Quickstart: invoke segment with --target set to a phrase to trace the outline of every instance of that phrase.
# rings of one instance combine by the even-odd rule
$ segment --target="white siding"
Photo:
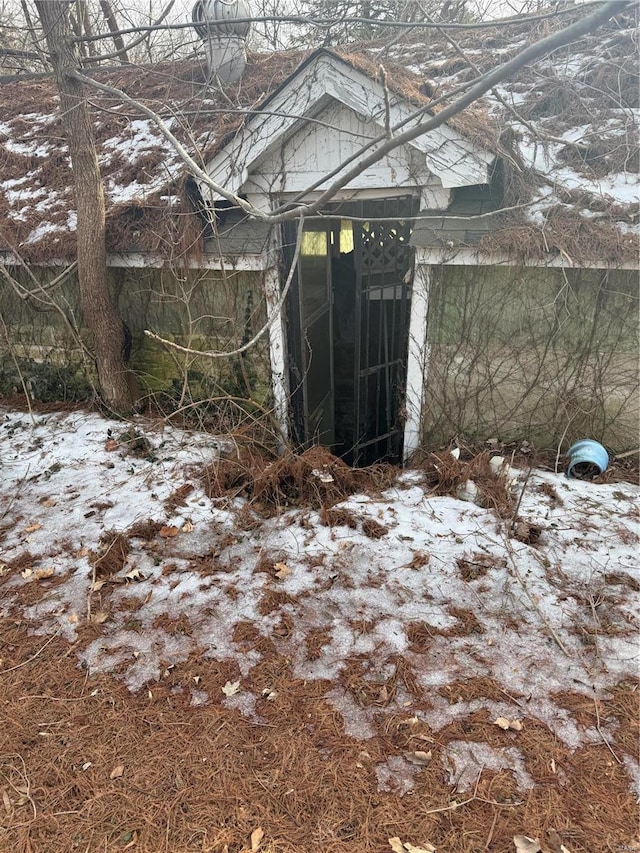
[[[249,179],[242,188],[242,192],[250,193],[258,191],[274,194],[303,191],[334,170],[337,164],[348,161],[367,142],[380,136],[379,126],[340,103],[333,100],[314,116],[314,121],[298,129],[296,133],[280,140],[251,165]],[[420,154],[409,146],[402,146],[367,169],[347,186],[354,189],[405,188],[428,185],[440,187],[440,181],[428,171]],[[318,188],[325,189],[329,182],[323,181]]]

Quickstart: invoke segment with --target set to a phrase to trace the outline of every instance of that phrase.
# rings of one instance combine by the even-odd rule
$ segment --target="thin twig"
[[[28,701],[36,699],[45,700],[56,702],[80,702],[93,697],[87,696],[75,697],[69,698],[50,696],[42,694],[42,695],[37,694],[37,695],[18,696],[18,701]]]
[[[509,803],[500,802],[480,797],[474,794],[470,797],[460,802],[455,801],[447,806],[428,810],[422,814],[430,815],[431,814],[453,811],[462,807],[472,802],[477,801],[497,807],[515,807],[523,805],[523,801],[516,801]]]
[[[0,516],[0,520],[4,519],[10,511],[12,506],[18,498],[20,494],[22,488],[26,480],[30,470],[30,463],[27,468],[25,473],[18,483],[17,487],[7,507]]]
[[[561,448],[572,421],[574,418],[570,418],[566,426],[558,443],[557,448],[556,456],[555,460],[554,473],[558,474],[560,456],[561,454]]]
[[[512,532],[515,526],[521,504],[525,491],[533,470],[533,460],[531,460],[529,467],[513,512],[510,525],[510,529]]]
[[[28,387],[17,359],[9,336],[9,332],[5,322],[4,318],[0,314],[0,319],[11,357],[20,381],[31,421],[33,426],[37,424],[34,416]]]
[[[233,350],[224,352],[202,351],[183,346],[168,340],[146,329],[143,333],[150,338],[168,347],[190,355],[195,355],[210,358],[225,358],[242,354],[255,345],[258,341],[279,319],[293,279],[297,265],[301,247],[303,231],[304,216],[300,215],[298,224],[296,244],[289,272],[285,283],[277,303],[273,310],[260,330],[247,342]]]
[[[59,634],[61,629],[59,627],[56,631],[35,654],[21,663],[9,668],[0,671],[0,675],[4,675],[11,672],[19,669],[35,660],[45,649]]]
[[[489,850],[495,828],[497,821],[498,815],[498,811],[494,812],[494,816],[489,832],[485,845],[485,850]]]
[[[541,620],[560,649],[569,658],[573,658],[553,627],[530,592],[522,575],[518,568],[512,544],[507,533],[505,536],[505,544],[511,567],[512,572],[520,584],[530,603],[538,614]]]
[[[20,789],[5,775],[5,779],[8,785],[13,789],[15,793],[26,797],[32,807],[33,813],[33,819],[35,820],[37,816],[37,809],[31,793],[31,784],[27,774],[26,763],[19,753],[14,753],[3,757],[5,760],[13,758],[19,759],[22,765],[22,771],[17,770],[14,766],[7,762],[6,764],[0,765],[0,767],[5,767],[16,772],[22,777],[24,784]]]
[[[596,729],[603,741],[603,742],[612,755],[615,760],[618,764],[622,764],[622,762],[613,749],[608,740],[605,736],[601,728],[599,711],[598,704],[598,698],[594,693],[594,704],[596,716]]]

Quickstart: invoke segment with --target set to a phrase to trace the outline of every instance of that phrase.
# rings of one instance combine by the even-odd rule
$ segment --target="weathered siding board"
[[[377,130],[375,136],[383,138],[386,125],[386,101],[383,87],[335,56],[319,55],[295,75],[263,105],[263,112],[253,116],[225,147],[215,155],[207,165],[207,171],[212,179],[232,192],[246,191],[249,178],[255,175],[255,163],[276,148],[280,148],[292,134],[305,127],[305,118],[314,118],[330,97],[358,115],[366,115]],[[439,178],[441,186],[446,188],[487,183],[495,155],[476,146],[456,131],[444,125],[408,144],[421,154],[420,170],[429,170]],[[389,118],[391,127],[401,123],[406,128],[417,122],[415,106],[393,96],[389,103]],[[287,171],[289,163],[281,161],[276,172]],[[212,193],[201,183],[202,196],[209,199]],[[325,142],[332,137],[333,129],[325,130]]]
[[[251,177],[244,187],[249,192],[285,193],[301,191],[331,172],[338,163],[348,161],[368,140],[376,138],[380,132],[373,122],[334,101],[326,106],[313,121],[283,142],[281,147],[268,152],[252,166]],[[421,185],[439,187],[440,183],[424,166],[420,169],[410,148],[402,146],[363,172],[349,184],[350,188],[406,187],[411,188]],[[326,181],[321,184],[321,189],[329,185]]]

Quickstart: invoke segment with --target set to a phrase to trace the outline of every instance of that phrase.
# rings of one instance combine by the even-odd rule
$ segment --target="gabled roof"
[[[637,22],[629,12],[579,43],[537,63],[455,118],[441,133],[485,156],[485,165],[497,151],[504,167],[492,202],[504,212],[476,224],[444,223],[481,251],[517,253],[527,256],[562,255],[570,263],[616,264],[637,258],[638,208],[638,119]],[[213,166],[223,144],[231,151],[243,128],[268,127],[269,116],[315,63],[347,74],[379,97],[378,68],[383,65],[392,103],[428,107],[431,101],[521,50],[524,46],[567,22],[567,15],[537,24],[455,32],[455,47],[431,30],[426,40],[418,30],[391,41],[353,45],[347,51],[289,52],[252,57],[240,85],[221,92],[208,87],[203,64],[183,61],[146,68],[121,67],[93,72],[98,79],[121,89],[158,112],[184,144]],[[54,84],[49,78],[11,81],[0,85],[0,248],[15,249],[26,259],[44,260],[75,255],[75,206],[67,151],[63,140]],[[114,252],[138,250],[170,258],[202,249],[202,223],[192,211],[183,163],[153,124],[115,97],[90,91],[101,168],[105,179],[109,249]],[[416,141],[426,155],[434,139]],[[355,106],[354,93],[343,92],[345,99]],[[439,230],[425,224],[422,234]]]
[[[314,116],[321,105],[329,98],[364,116],[377,127],[379,135],[384,136],[387,123],[392,127],[401,125],[407,130],[418,123],[416,106],[429,112],[430,98],[423,92],[419,77],[408,73],[400,66],[394,68],[391,85],[380,81],[378,68],[361,57],[341,55],[323,48],[313,52],[260,106],[260,110],[249,117],[239,132],[207,164],[207,172],[218,184],[235,193],[240,193],[254,165],[266,152],[277,150],[287,138]],[[496,141],[489,125],[476,112],[474,116],[468,114],[408,143],[423,157],[427,169],[439,178],[444,188],[489,183],[490,168],[495,159]],[[479,143],[484,130],[483,146]]]

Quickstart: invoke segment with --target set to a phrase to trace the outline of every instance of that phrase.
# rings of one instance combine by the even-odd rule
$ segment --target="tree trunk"
[[[133,375],[127,370],[122,353],[123,324],[109,293],[107,280],[104,191],[98,163],[94,134],[87,101],[81,84],[67,73],[78,69],[78,54],[71,36],[69,0],[36,0],[36,5],[50,54],[60,96],[60,108],[71,159],[74,180],[77,212],[77,257],[81,304],[84,320],[91,335],[101,393],[108,406],[121,414],[132,410],[134,399]]]
[[[124,42],[118,31],[118,25],[109,0],[100,0],[100,5],[107,24],[112,35],[116,51],[119,55],[121,64],[125,64],[129,61]]]

